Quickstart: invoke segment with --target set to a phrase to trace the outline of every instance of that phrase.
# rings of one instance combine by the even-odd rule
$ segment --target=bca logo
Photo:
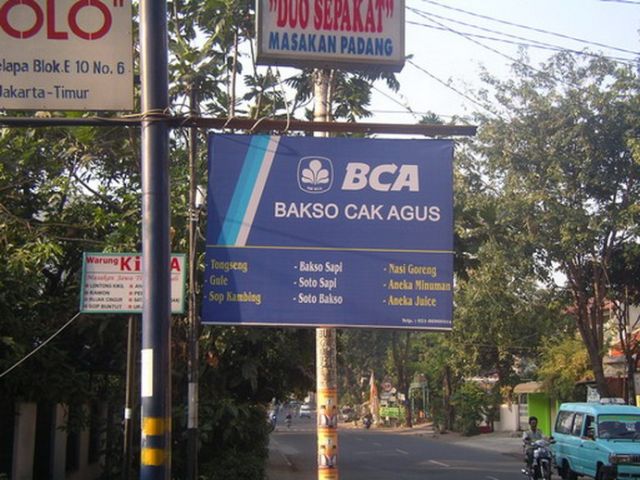
[[[344,180],[341,189],[358,191],[368,187],[376,191],[383,192],[407,190],[411,192],[420,192],[418,165],[404,164],[399,166],[395,164],[382,164],[372,167],[366,163],[354,162],[347,163]]]
[[[310,156],[301,158],[298,164],[298,184],[300,189],[309,193],[323,193],[329,191],[332,187],[334,176],[334,172],[332,163],[330,159],[323,157]]]

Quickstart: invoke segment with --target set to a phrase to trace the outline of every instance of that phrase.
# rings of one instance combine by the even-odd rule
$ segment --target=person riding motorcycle
[[[373,417],[371,413],[372,412],[367,412],[363,419],[363,424],[367,430],[368,429],[371,427],[373,421]]]
[[[538,420],[536,416],[531,416],[528,423],[530,428],[523,435],[523,445],[525,456],[525,460],[527,467],[527,469],[531,469],[533,461],[533,455],[534,447],[533,445],[535,441],[543,439],[544,437],[541,431],[537,428]]]

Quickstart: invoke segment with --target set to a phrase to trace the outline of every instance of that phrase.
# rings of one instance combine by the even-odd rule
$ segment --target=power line
[[[408,24],[439,30],[450,31],[471,37],[494,41],[520,46],[544,49],[554,51],[566,51],[578,55],[596,57],[603,57],[627,65],[632,65],[636,63],[635,60],[622,57],[608,56],[597,53],[577,50],[532,39],[494,30],[439,15],[430,12],[426,12],[413,8],[407,7],[407,10],[411,11],[421,17],[431,21],[436,18],[488,32],[523,41],[519,42],[502,38],[494,37],[467,32],[462,32],[443,26],[428,25],[423,23],[411,21],[407,21]]]
[[[496,34],[529,42],[528,45],[538,44],[547,46],[551,45],[544,42],[514,35],[480,26],[476,24],[469,23],[449,17],[436,14],[432,12],[426,12],[422,10],[411,7],[407,7],[407,9],[424,18],[436,18],[469,27]],[[562,47],[553,46],[560,49]],[[478,34],[469,34],[475,36]]]
[[[525,68],[537,73],[548,77],[559,83],[572,87],[577,86],[561,78],[557,78],[547,72],[542,71],[487,45],[472,38],[473,34],[469,34],[455,30],[431,18],[427,15],[423,15],[427,20],[437,25],[443,29],[461,36],[469,41],[509,60],[510,62],[518,64]],[[501,118],[501,116],[475,100],[446,83],[413,62],[409,60],[407,62],[419,69],[424,73],[448,88],[489,112],[498,118]],[[474,15],[473,13],[440,4],[432,0],[423,0],[423,1],[455,10],[457,10]]]
[[[411,60],[406,60],[407,64],[408,63],[439,83],[471,102],[485,110],[500,119],[500,115],[493,111],[483,104],[464,93],[460,91],[446,82],[437,77],[422,67],[418,65]]]
[[[623,65],[629,66],[633,66],[637,64],[636,60],[619,57],[614,57],[586,51],[581,51],[569,49],[564,47],[540,44],[536,44],[517,42],[505,39],[456,30],[448,27],[443,26],[429,25],[424,23],[412,21],[406,21],[407,24],[443,31],[448,31],[466,37],[495,41],[518,46],[536,48],[559,52],[568,52],[580,56],[584,56],[598,58],[604,58]],[[424,19],[429,19],[425,15]]]
[[[467,120],[471,119],[458,115],[452,115],[440,114],[430,111],[414,111],[408,104],[397,99],[378,88],[372,85],[372,89],[376,91],[390,100],[403,108],[403,110],[383,110],[379,109],[371,110],[372,113],[406,114],[412,115],[415,119],[420,115],[425,115],[434,114],[440,117],[445,118]],[[442,83],[442,81],[438,80]]]
[[[471,38],[463,32],[460,32],[450,28],[437,21],[429,18],[428,20],[442,27],[451,32],[461,36],[469,41],[505,58],[511,62],[516,63],[526,68],[539,74],[545,75],[559,83],[562,83],[571,87],[577,86],[568,82],[561,78],[557,78],[550,74],[542,71],[504,53],[498,50]],[[426,2],[431,0],[422,0]]]
[[[418,111],[410,110],[412,111],[403,110],[381,109],[372,109],[371,112],[378,114],[396,114],[411,115],[415,117],[417,115],[426,115],[433,114],[441,118],[454,119],[459,119],[465,121],[472,121],[471,117],[467,117],[459,115],[442,114],[431,111]]]
[[[421,0],[421,1],[447,9],[460,12],[469,15],[487,20],[511,26],[525,29],[537,32],[587,44],[631,54],[638,55],[640,54],[640,52],[628,50],[626,49],[588,40],[575,37],[539,28],[516,23],[481,14],[443,4],[433,0]]]
[[[36,353],[45,346],[52,340],[81,315],[81,312],[79,312],[68,321],[54,333],[48,338],[28,354],[9,368],[0,374],[0,379],[6,375],[16,368]]]
[[[373,85],[372,84],[372,89],[376,91],[387,98],[405,109],[406,110],[402,113],[408,113],[414,116],[414,118],[418,118],[417,117],[418,112],[414,112],[408,104],[409,103],[404,103],[396,99],[390,95],[384,92],[378,88]]]
[[[599,0],[604,2],[619,3],[636,5],[640,5],[640,1],[626,0]]]

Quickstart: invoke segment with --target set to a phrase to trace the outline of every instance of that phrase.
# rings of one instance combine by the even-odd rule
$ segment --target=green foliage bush
[[[489,395],[480,386],[472,382],[466,382],[459,389],[452,397],[452,404],[454,405],[456,414],[455,423],[455,429],[464,435],[468,436],[479,433],[478,425],[482,418],[482,413],[489,409]]]
[[[264,480],[268,451],[269,436],[266,409],[254,403],[240,403],[231,398],[206,399],[200,406],[199,425],[199,479],[204,480]],[[176,479],[186,478],[188,456],[185,453],[187,432],[183,425],[179,425],[176,434],[172,456],[172,470]]]
[[[269,434],[267,427],[267,413],[265,408],[249,403],[239,405],[235,402],[230,400],[223,400],[203,407],[203,414],[201,458],[201,477],[210,480],[233,480],[237,479],[256,480],[263,480],[265,473],[265,465],[268,455]]]

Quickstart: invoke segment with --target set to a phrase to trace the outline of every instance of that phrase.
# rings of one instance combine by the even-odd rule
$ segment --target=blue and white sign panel
[[[453,284],[453,142],[448,140],[404,140],[222,135],[211,135],[209,144],[208,222],[203,317],[204,323],[289,326],[377,327],[446,330],[451,328]]]

